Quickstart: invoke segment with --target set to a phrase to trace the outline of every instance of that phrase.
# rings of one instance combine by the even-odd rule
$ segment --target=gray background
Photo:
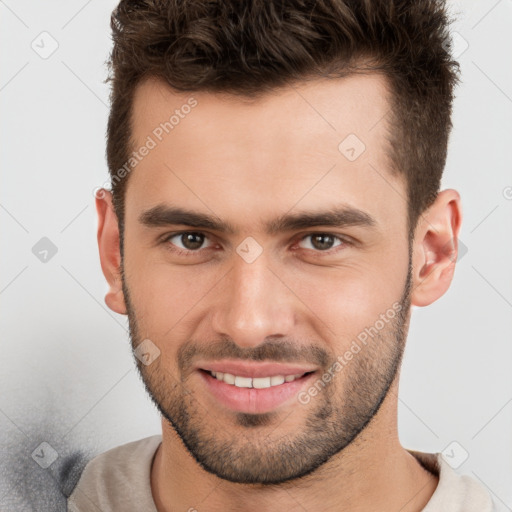
[[[96,239],[96,219],[93,191],[108,179],[104,154],[108,99],[105,62],[110,49],[109,15],[116,1],[88,0],[33,2],[8,0],[0,2],[0,35],[1,41],[0,110],[2,186],[0,190],[1,247],[0,300],[1,331],[0,386],[0,510],[56,510],[63,502],[45,494],[64,467],[68,457],[80,449],[85,457],[161,431],[158,416],[143,390],[129,349],[126,318],[110,311],[103,302],[107,287],[100,268]],[[462,84],[456,89],[452,132],[443,188],[455,188],[461,193],[464,217],[460,240],[468,252],[462,252],[450,291],[432,306],[414,309],[401,379],[399,407],[399,432],[404,447],[431,452],[445,451],[460,462],[468,455],[456,471],[472,475],[489,489],[499,510],[512,510],[512,264],[512,51],[512,0],[451,2],[460,19],[452,26],[456,42],[455,55],[462,65]],[[77,465],[86,460],[77,456]]]

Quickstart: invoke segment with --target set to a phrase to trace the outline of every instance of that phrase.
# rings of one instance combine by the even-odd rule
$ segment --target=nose
[[[217,335],[227,336],[241,347],[254,347],[260,344],[269,336],[289,336],[294,326],[294,318],[293,294],[283,283],[274,269],[270,270],[265,252],[250,264],[235,254],[233,267],[223,280],[222,286],[218,290],[215,302],[212,326]]]

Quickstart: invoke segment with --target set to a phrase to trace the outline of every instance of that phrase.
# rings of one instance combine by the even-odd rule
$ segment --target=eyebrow
[[[277,233],[309,228],[319,226],[328,226],[338,228],[354,226],[359,226],[375,229],[378,222],[368,213],[353,207],[342,206],[325,210],[308,212],[288,213],[266,223],[265,228],[267,234],[272,235]],[[194,211],[183,208],[164,205],[158,205],[140,213],[138,218],[139,222],[148,227],[158,227],[174,225],[184,225],[200,229],[207,229],[229,234],[237,234],[238,230],[234,225],[217,217],[217,216]]]

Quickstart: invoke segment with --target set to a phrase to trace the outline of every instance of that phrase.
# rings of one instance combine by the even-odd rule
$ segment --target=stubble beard
[[[148,394],[163,417],[175,431],[189,452],[204,470],[228,481],[247,484],[278,485],[310,474],[352,443],[377,413],[400,369],[407,334],[412,272],[411,253],[409,249],[409,270],[400,303],[401,308],[393,319],[355,355],[353,359],[306,405],[297,402],[291,405],[290,413],[276,411],[260,414],[236,412],[229,416],[211,408],[211,403],[194,395],[187,383],[190,372],[180,370],[175,374],[161,363],[166,360],[162,355],[148,367],[137,360],[137,367]],[[129,323],[131,344],[134,349],[144,339],[139,330],[139,324],[126,281],[123,273],[123,288]],[[278,341],[259,346],[251,359],[284,359]],[[297,428],[279,437],[275,431],[292,414],[298,415],[298,422],[293,423]],[[315,352],[323,351],[321,359],[326,371],[333,366],[335,360],[318,345]],[[230,340],[220,340],[219,345],[228,353],[237,353],[238,347]],[[191,347],[183,343],[177,360],[188,360],[182,353]],[[158,346],[171,345],[170,340],[166,341]]]

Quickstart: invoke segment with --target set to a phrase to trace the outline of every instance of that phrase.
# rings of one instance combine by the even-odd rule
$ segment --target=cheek
[[[306,264],[271,264],[274,270],[284,282],[281,299],[292,309],[291,313],[300,315],[324,339],[343,340],[347,343],[365,328],[372,325],[401,298],[407,270],[407,248],[389,245],[385,247],[381,246],[374,251],[347,257],[342,264],[330,267]],[[215,264],[175,266],[163,260],[162,256],[154,257],[142,251],[134,251],[125,261],[126,274],[132,302],[137,313],[141,333],[160,339],[187,336],[207,314],[221,303],[222,279],[231,266]]]
[[[395,299],[395,295],[389,292],[389,288],[383,287],[369,271],[363,274],[343,272],[332,274],[326,279],[314,279],[314,287],[307,287],[307,278],[299,285],[297,295],[302,298],[305,305],[317,315],[330,329],[336,336],[344,339],[355,334],[369,324],[374,322],[381,312],[385,311]]]
[[[399,306],[407,273],[407,258],[389,251],[386,259],[377,256],[365,259],[364,264],[351,262],[335,268],[322,268],[289,274],[285,282],[294,283],[291,287],[306,307],[305,312],[325,339],[345,340],[344,343],[348,343],[367,327],[371,326],[391,309],[392,314]]]
[[[156,337],[166,333],[176,324],[185,323],[188,315],[193,314],[194,308],[210,293],[214,291],[215,284],[221,279],[223,274],[220,270],[205,266],[187,266],[177,267],[161,261],[152,261],[150,257],[141,254],[141,258],[134,258],[126,263],[126,274],[132,303],[137,313],[140,325],[145,325],[148,332]]]

